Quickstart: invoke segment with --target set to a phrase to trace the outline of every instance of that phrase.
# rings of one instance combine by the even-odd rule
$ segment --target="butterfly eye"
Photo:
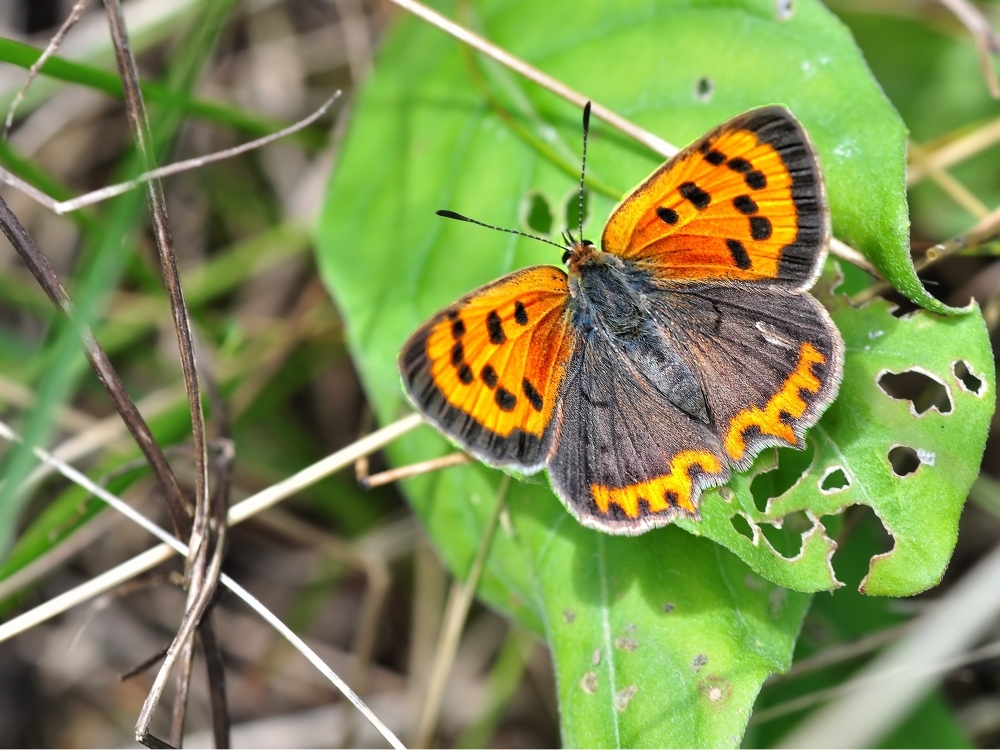
[[[565,250],[562,256],[562,261],[564,264],[567,262],[571,255],[571,250],[567,249],[568,250]]]
[[[594,246],[592,241],[585,239],[581,241],[581,245],[593,247]]]

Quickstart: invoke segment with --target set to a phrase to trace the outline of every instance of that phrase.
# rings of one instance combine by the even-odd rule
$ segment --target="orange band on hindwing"
[[[717,457],[710,453],[696,450],[688,450],[676,454],[670,462],[671,469],[670,473],[647,481],[621,488],[614,488],[596,484],[591,486],[591,494],[598,508],[607,516],[612,503],[619,506],[628,518],[638,518],[642,509],[639,501],[645,501],[649,513],[658,513],[674,507],[689,515],[697,513],[693,497],[693,480],[689,473],[690,469],[697,466],[703,473],[718,474],[724,469]]]
[[[746,451],[745,432],[752,427],[757,427],[761,434],[778,437],[793,446],[797,441],[793,427],[782,420],[782,415],[786,414],[792,419],[800,419],[806,412],[808,405],[801,395],[801,390],[813,394],[819,393],[823,383],[813,372],[812,365],[825,363],[826,359],[810,342],[804,342],[800,348],[798,362],[794,371],[789,375],[776,395],[771,398],[762,410],[754,405],[737,413],[730,424],[724,440],[725,449],[735,462],[742,460]]]

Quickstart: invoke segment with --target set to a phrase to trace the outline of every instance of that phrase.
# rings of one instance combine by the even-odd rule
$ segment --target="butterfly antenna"
[[[584,181],[586,164],[587,144],[589,130],[591,109],[591,103],[589,100],[584,107],[583,118],[583,140],[582,161],[580,181],[579,204],[578,214],[579,222],[579,235],[582,239],[583,235],[582,225],[583,221],[584,197]]]
[[[449,210],[436,210],[436,215],[446,218],[467,222],[498,231],[509,233],[532,239],[552,245],[562,250],[566,250],[564,246],[542,237],[526,233],[516,230],[491,225],[465,216]]]

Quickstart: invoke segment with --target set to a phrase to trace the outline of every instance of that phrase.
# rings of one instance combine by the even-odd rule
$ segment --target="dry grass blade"
[[[401,479],[410,478],[422,474],[468,463],[474,460],[465,453],[457,452],[442,457],[409,465],[386,471],[373,475],[359,478],[359,484],[365,489],[370,489],[397,481]]]
[[[267,488],[231,508],[228,514],[228,522],[230,526],[240,523],[317,482],[331,474],[353,464],[359,456],[371,454],[424,422],[420,414],[412,414],[354,443],[278,483]],[[170,559],[178,550],[165,542],[137,556],[61,595],[0,625],[0,643],[118,586]]]
[[[189,530],[189,521],[180,487],[174,474],[148,426],[111,363],[89,329],[83,328],[80,332],[88,360],[149,464],[161,487],[175,530],[181,535]],[[73,305],[66,290],[50,264],[4,200],[0,196],[0,227],[57,309],[68,319],[73,319]]]
[[[486,526],[475,558],[465,581],[453,583],[449,596],[428,685],[418,724],[415,747],[430,747],[441,706],[444,690],[454,659],[462,631],[483,570],[511,481],[511,477],[505,474],[499,487],[495,504]]]
[[[219,573],[218,580],[259,614],[330,680],[347,699],[359,709],[394,748],[404,748],[402,744],[395,736],[340,677],[335,673],[293,632],[260,602],[228,575]],[[85,475],[39,448],[33,447],[33,451],[40,460],[50,464],[65,477],[102,500],[161,541],[168,548],[174,552],[186,556],[189,552],[189,547],[145,517],[123,501],[92,481]],[[4,423],[0,421],[0,436],[12,442],[19,442],[19,436]],[[0,642],[4,639],[4,631],[12,624],[13,620],[0,627]],[[191,629],[199,618],[191,617],[185,620]],[[183,635],[179,632],[176,642],[190,638],[190,632]],[[166,746],[154,738],[150,738],[151,746]],[[221,551],[217,553],[220,569],[222,556]],[[85,585],[91,586],[96,579],[92,579]]]
[[[941,673],[972,658],[978,659],[1000,654],[1000,644],[991,644],[977,653],[963,654],[1000,617],[1000,598],[995,595],[1000,588],[1000,545],[983,559],[911,626],[905,635],[893,646],[871,662],[852,680],[834,689],[839,699],[809,716],[781,742],[781,747],[874,747],[884,735],[912,710],[919,701],[938,680]]]

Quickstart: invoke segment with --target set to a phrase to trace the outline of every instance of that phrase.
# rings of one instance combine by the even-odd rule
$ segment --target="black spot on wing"
[[[451,362],[453,366],[458,367],[464,362],[464,348],[461,342],[456,342],[453,346],[451,352]]]
[[[515,312],[514,316],[516,323],[523,326],[528,324],[528,317],[526,309],[522,302],[518,300],[515,303]]]
[[[727,165],[730,169],[739,173],[746,174],[752,170],[752,164],[748,161],[740,157],[735,157],[737,158],[730,159]]]
[[[765,188],[767,185],[767,180],[765,175],[758,170],[754,170],[745,174],[745,181],[748,186],[753,189],[758,190]]]
[[[501,386],[496,390],[495,397],[495,401],[499,408],[504,411],[507,412],[513,411],[517,402],[516,396]]]
[[[480,375],[484,383],[491,389],[495,388],[499,380],[497,372],[495,370],[491,365],[487,364],[482,368]]]
[[[524,395],[525,394],[535,411],[541,412],[543,407],[543,400],[542,396],[535,388],[527,378],[524,378],[522,383]]]
[[[760,241],[770,239],[772,232],[772,224],[768,218],[759,216],[752,216],[750,219],[750,227],[752,239]]]
[[[705,191],[693,182],[686,182],[680,185],[679,190],[680,194],[687,200],[691,202],[698,210],[704,210],[711,203],[711,195]]]
[[[748,270],[751,266],[751,261],[746,249],[742,242],[732,239],[727,239],[726,244],[738,268],[742,270]]]
[[[747,195],[742,195],[733,199],[733,206],[741,213],[745,215],[751,215],[757,213],[758,207],[755,201]]]
[[[461,338],[464,334],[466,330],[464,322],[456,316],[452,324],[452,332],[453,338],[457,340]]]
[[[656,210],[658,217],[665,223],[669,225],[673,225],[677,223],[679,216],[675,210],[667,207],[658,207]]]
[[[717,166],[723,164],[726,160],[725,155],[718,151],[713,149],[708,152],[705,156],[706,161],[713,165]]]
[[[468,385],[472,383],[474,379],[474,376],[470,367],[466,364],[462,363],[458,370],[458,377],[463,384]]]
[[[488,314],[486,319],[489,336],[491,343],[495,345],[501,345],[506,341],[506,337],[500,316],[494,309]]]

